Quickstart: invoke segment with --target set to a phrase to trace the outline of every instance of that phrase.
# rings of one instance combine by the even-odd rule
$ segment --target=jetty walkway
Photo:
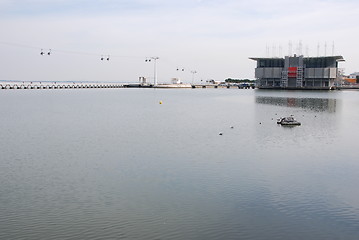
[[[124,86],[123,84],[103,83],[48,83],[44,82],[28,83],[27,82],[23,83],[18,83],[0,82],[0,89],[74,89],[105,88],[123,88]]]
[[[80,83],[72,82],[74,83],[64,82],[0,82],[0,89],[82,89],[105,88],[228,88],[247,89],[254,88],[254,86],[229,85],[207,84],[182,84],[178,85],[172,84],[159,84],[155,86],[151,84],[147,85],[128,83],[130,84],[122,83]]]

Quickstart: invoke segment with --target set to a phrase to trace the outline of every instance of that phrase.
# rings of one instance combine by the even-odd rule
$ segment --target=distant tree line
[[[228,78],[224,81],[227,83],[254,83],[255,81],[256,80],[246,79],[236,79]]]

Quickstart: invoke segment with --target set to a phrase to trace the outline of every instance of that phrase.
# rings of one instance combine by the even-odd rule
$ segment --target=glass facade
[[[283,68],[284,66],[284,59],[280,58],[270,58],[266,59],[259,59],[257,65],[258,63],[258,67],[279,67]]]
[[[337,67],[337,63],[336,58],[326,57],[319,57],[317,58],[305,58],[303,59],[304,63],[304,66],[307,68],[335,68]]]

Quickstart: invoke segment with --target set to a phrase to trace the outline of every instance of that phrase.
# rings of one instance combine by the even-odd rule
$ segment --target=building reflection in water
[[[336,113],[337,103],[336,99],[322,98],[298,98],[278,97],[260,96],[256,96],[256,103],[263,104],[268,104],[270,105],[281,106],[299,108],[307,109],[312,111],[323,112]]]

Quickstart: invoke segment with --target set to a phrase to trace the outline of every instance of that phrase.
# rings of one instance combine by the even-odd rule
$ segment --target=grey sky
[[[0,27],[1,31],[0,48],[0,79],[12,80],[49,81],[73,80],[78,81],[137,81],[139,76],[153,78],[153,63],[145,62],[146,57],[159,56],[158,67],[159,82],[169,82],[172,77],[179,77],[185,82],[190,82],[192,77],[190,70],[197,70],[196,79],[210,79],[223,80],[228,77],[237,78],[254,78],[255,63],[247,57],[283,56],[288,54],[289,41],[292,41],[292,53],[299,53],[299,42],[302,42],[302,53],[317,56],[319,43],[319,55],[331,55],[334,41],[334,55],[343,55],[347,62],[340,64],[348,74],[358,70],[359,53],[357,49],[359,0],[347,0],[340,1],[324,0],[300,0],[291,2],[282,0],[265,1],[261,0],[244,1],[238,0],[183,0],[179,1],[163,0],[50,0],[0,0]],[[52,55],[40,56],[41,48],[46,52],[51,49]],[[110,56],[110,61],[100,61],[101,55]],[[175,69],[185,68],[184,72]]]

